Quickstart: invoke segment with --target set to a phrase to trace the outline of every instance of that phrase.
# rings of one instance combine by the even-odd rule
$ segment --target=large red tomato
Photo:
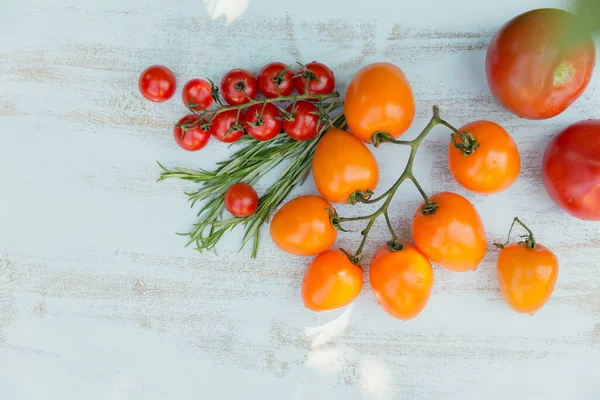
[[[600,119],[578,122],[566,128],[550,141],[546,149],[543,160],[543,179],[546,190],[550,196],[560,207],[576,217],[585,220],[600,220]]]
[[[561,39],[574,19],[573,15],[565,11],[557,9],[537,9],[519,15],[502,26],[493,38],[488,49],[486,59],[486,68],[488,83],[493,94],[502,105],[517,116],[530,119],[545,119],[558,115],[571,105],[584,91],[590,81],[595,61],[595,46],[592,38],[588,36],[573,46],[565,47]]]

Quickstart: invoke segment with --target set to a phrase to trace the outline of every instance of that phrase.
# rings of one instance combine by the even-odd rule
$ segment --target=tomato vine
[[[360,203],[371,204],[383,201],[383,203],[377,210],[370,214],[356,217],[342,217],[333,211],[331,214],[331,222],[337,229],[344,230],[340,224],[346,222],[364,220],[369,220],[366,226],[361,232],[362,240],[357,250],[351,258],[352,262],[356,264],[360,263],[363,254],[362,253],[370,231],[379,216],[383,215],[392,238],[388,245],[391,250],[402,250],[403,246],[398,240],[391,223],[388,210],[389,206],[397,191],[404,181],[408,180],[412,181],[426,203],[421,212],[424,214],[433,214],[437,210],[438,206],[435,202],[431,202],[429,198],[414,175],[413,168],[414,162],[418,149],[425,138],[435,126],[440,125],[446,126],[453,132],[452,137],[459,132],[456,128],[440,117],[440,112],[438,106],[433,106],[433,115],[429,122],[423,130],[417,137],[410,141],[393,139],[393,137],[385,132],[376,132],[373,136],[372,141],[376,147],[385,142],[401,145],[409,146],[411,150],[407,163],[403,172],[393,185],[385,192],[381,195],[372,199],[370,193],[357,192],[350,197]]]

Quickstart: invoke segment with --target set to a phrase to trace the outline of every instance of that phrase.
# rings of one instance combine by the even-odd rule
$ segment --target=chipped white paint
[[[540,122],[519,120],[497,106],[486,87],[483,63],[485,48],[494,30],[515,14],[537,7],[570,5],[556,0],[454,1],[349,0],[346,5],[320,0],[285,2],[275,7],[268,1],[250,0],[247,11],[227,24],[216,2],[165,0],[4,0],[0,9],[0,329],[0,400],[32,400],[297,399],[491,399],[595,400],[600,397],[600,226],[570,219],[550,202],[540,183],[540,162],[544,146],[565,124],[600,115],[600,74],[574,107],[555,119]],[[419,112],[409,135],[414,135],[427,122],[432,104],[439,104],[446,119],[458,125],[483,117],[503,124],[514,136],[522,152],[523,168],[519,181],[505,193],[484,198],[463,192],[448,176],[445,154],[447,135],[441,127],[429,136],[416,161],[417,173],[427,191],[454,190],[466,195],[478,207],[492,241],[502,239],[513,215],[520,215],[560,257],[560,273],[556,290],[547,306],[533,318],[512,313],[499,297],[494,270],[495,252],[492,248],[477,273],[453,274],[437,269],[431,302],[419,318],[404,324],[385,315],[367,288],[353,306],[323,315],[303,310],[298,289],[307,260],[282,255],[265,236],[258,260],[250,261],[247,251],[237,253],[238,231],[215,254],[196,255],[175,232],[187,230],[195,217],[182,192],[192,185],[174,181],[158,183],[157,159],[169,166],[210,167],[228,151],[214,142],[199,154],[182,153],[171,140],[170,125],[186,111],[177,99],[163,104],[150,104],[137,93],[137,74],[149,64],[162,63],[174,69],[180,83],[197,76],[217,79],[228,69],[241,66],[255,70],[271,59],[286,62],[320,60],[335,68],[341,92],[357,68],[370,62],[386,59],[401,66],[412,82]],[[419,195],[407,183],[394,202],[393,222],[404,238]],[[405,150],[386,145],[376,151],[383,172],[381,188],[389,187],[402,167]],[[385,240],[385,226],[376,225],[368,252]],[[349,234],[340,237],[340,245],[354,249],[359,237]],[[295,193],[315,192],[309,182]],[[339,207],[340,213],[351,214],[351,207]],[[260,190],[273,180],[267,176]]]

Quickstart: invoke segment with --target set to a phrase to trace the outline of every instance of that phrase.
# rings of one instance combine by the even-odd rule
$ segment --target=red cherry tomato
[[[184,85],[182,92],[182,99],[185,106],[194,110],[198,110],[207,109],[211,107],[214,101],[211,95],[211,91],[212,87],[210,83],[202,79],[192,79]]]
[[[306,94],[306,83],[308,79],[308,93],[313,94],[328,94],[334,92],[335,82],[335,77],[333,72],[330,68],[323,64],[318,62],[312,62],[307,64],[303,70],[299,72],[299,76],[295,77],[296,89],[300,94]]]
[[[548,193],[557,205],[578,219],[600,221],[600,119],[582,121],[569,126],[552,139],[547,146],[543,160],[543,182]]]
[[[563,10],[546,8],[529,11],[514,18],[501,27],[492,40],[488,48],[486,58],[486,70],[488,83],[492,93],[505,108],[520,117],[531,119],[545,119],[558,115],[566,109],[583,93],[589,82],[593,71],[595,60],[595,46],[592,37],[587,35],[577,44],[564,49],[559,36],[574,20],[574,15]]]
[[[227,110],[216,115],[212,122],[209,130],[212,135],[222,142],[231,143],[240,139],[244,132],[241,126],[241,122],[243,119],[243,115],[240,115],[237,127],[235,125],[238,114],[238,110]]]
[[[242,69],[235,69],[226,73],[223,77],[221,83],[221,92],[224,99],[231,105],[237,105],[244,104],[250,101],[250,99],[255,99],[258,91],[258,85],[256,79],[249,71]]]
[[[317,107],[312,103],[305,101],[298,101],[296,104],[295,110],[293,114],[293,121],[283,120],[283,130],[292,138],[299,141],[303,141],[311,139],[317,135],[319,126],[319,116],[313,113],[317,112]],[[293,104],[290,104],[285,110],[292,114]]]
[[[258,74],[258,86],[261,93],[268,98],[273,98],[279,96],[289,96],[292,92],[294,88],[294,73],[288,66],[280,62],[273,62],[264,66]]]
[[[278,108],[270,103],[266,103],[263,110],[263,104],[256,104],[251,106],[246,110],[243,121],[245,131],[253,138],[257,140],[263,141],[272,139],[280,133],[282,128],[282,121],[279,119],[280,115]]]
[[[147,99],[154,102],[163,102],[171,98],[175,92],[176,88],[176,79],[171,70],[164,66],[158,65],[153,65],[144,70],[140,75],[138,83],[139,89],[142,95]]]
[[[177,123],[173,130],[174,141],[183,149],[189,151],[196,151],[205,147],[210,139],[210,132],[206,130],[203,130],[200,124],[198,116],[191,114],[180,119]]]
[[[245,183],[238,183],[233,185],[226,191],[224,201],[226,209],[235,217],[246,217],[254,213],[258,206],[258,196],[253,187]]]

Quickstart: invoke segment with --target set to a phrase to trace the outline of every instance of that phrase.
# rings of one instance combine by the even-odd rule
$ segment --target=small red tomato
[[[570,125],[550,141],[546,148],[543,160],[543,181],[547,192],[557,205],[571,215],[582,220],[600,221],[600,119],[583,121]]]
[[[210,129],[210,133],[222,142],[231,143],[236,141],[241,138],[244,132],[240,122],[243,118],[243,114],[238,118],[238,110],[226,110],[216,115],[211,124]],[[236,119],[239,122],[236,124]]]
[[[295,79],[297,92],[301,94],[306,94],[306,83],[308,80],[308,93],[313,94],[328,94],[334,92],[335,82],[335,77],[333,72],[330,68],[323,64],[318,62],[312,62],[307,64]]]
[[[280,62],[273,62],[264,66],[258,74],[258,86],[261,93],[268,98],[273,98],[279,96],[289,96],[292,92],[294,88],[294,82],[293,84],[294,75],[292,70],[286,65]]]
[[[257,140],[264,141],[272,139],[280,133],[282,128],[282,121],[279,119],[280,115],[278,108],[270,103],[266,103],[263,110],[263,104],[256,104],[249,107],[246,111],[243,120],[243,124],[246,132],[253,138]]]
[[[299,141],[303,141],[311,139],[317,135],[319,127],[319,118],[317,114],[317,107],[312,103],[305,101],[298,101],[294,111],[293,108],[294,104],[289,105],[286,110],[289,113],[293,113],[291,121],[283,120],[283,130],[292,138]]]
[[[253,187],[245,183],[238,183],[233,185],[226,191],[224,201],[226,210],[236,217],[246,217],[254,213],[258,206],[258,196]]]
[[[176,79],[171,70],[164,66],[158,65],[153,65],[144,70],[140,75],[138,83],[139,89],[142,95],[147,99],[154,102],[163,102],[171,98],[175,92],[176,88]]]
[[[207,109],[211,107],[214,101],[211,95],[211,91],[212,87],[210,83],[202,79],[192,79],[184,85],[182,92],[182,99],[185,106],[194,110],[198,110]]]
[[[244,104],[250,101],[250,99],[255,99],[257,94],[258,88],[257,80],[255,78],[249,71],[242,69],[235,69],[226,73],[223,77],[221,83],[221,92],[224,99],[231,105],[237,105]]]
[[[173,130],[174,141],[183,149],[189,151],[196,151],[205,147],[209,141],[210,135],[209,131],[202,129],[198,116],[191,114],[179,120]]]

